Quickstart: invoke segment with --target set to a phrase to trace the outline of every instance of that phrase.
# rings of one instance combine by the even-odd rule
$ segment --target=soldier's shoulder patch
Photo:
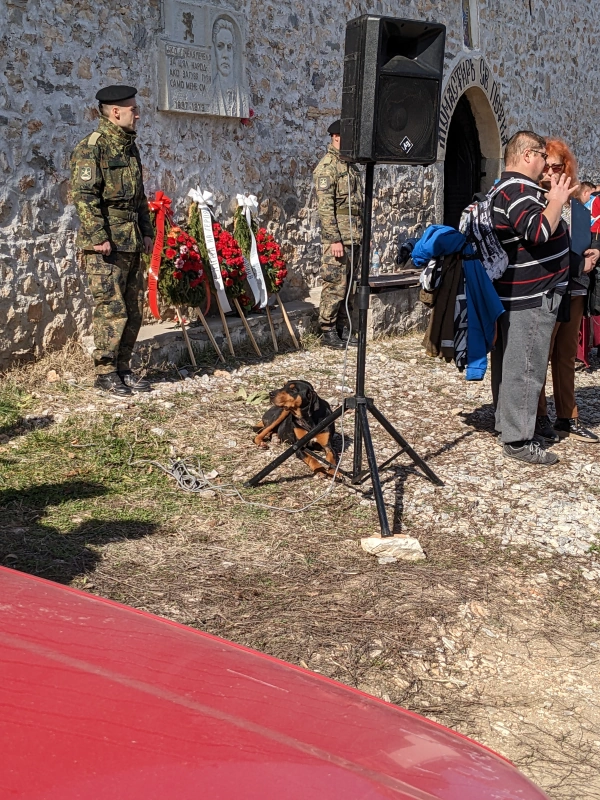
[[[331,179],[326,175],[322,175],[317,177],[317,189],[322,190],[328,190],[331,185]]]
[[[95,161],[90,159],[91,160],[81,160],[77,166],[77,170],[76,177],[77,181],[86,184],[90,184],[94,182],[95,178],[95,172],[96,166]]]

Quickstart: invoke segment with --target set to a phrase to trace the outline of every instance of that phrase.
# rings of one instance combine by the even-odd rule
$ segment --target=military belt
[[[133,222],[138,222],[138,213],[136,212],[113,208],[111,207],[106,207],[104,209],[109,217],[114,217],[125,220]]]

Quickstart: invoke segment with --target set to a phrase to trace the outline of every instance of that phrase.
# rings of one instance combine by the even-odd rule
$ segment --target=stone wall
[[[460,0],[374,0],[370,3],[333,0],[313,0],[305,5],[287,0],[234,0],[217,4],[244,12],[248,21],[247,57],[254,121],[248,128],[235,120],[157,112],[157,41],[163,30],[160,1],[88,0],[0,0],[0,16],[3,20],[0,42],[0,365],[39,354],[44,348],[60,346],[68,337],[89,329],[90,303],[73,246],[76,219],[69,201],[68,162],[74,143],[95,128],[95,91],[110,82],[138,85],[143,118],[138,132],[148,194],[160,187],[176,200],[180,211],[188,188],[198,184],[215,192],[222,220],[231,215],[231,201],[240,190],[258,194],[264,221],[269,219],[291,262],[290,291],[300,294],[317,279],[319,253],[318,223],[310,174],[327,143],[326,126],[339,114],[345,21],[366,12],[440,21],[448,25],[447,64],[464,49]],[[574,145],[585,173],[594,175],[597,146],[592,90],[599,73],[591,54],[597,50],[596,21],[600,21],[600,8],[592,4],[582,12],[572,0],[488,0],[480,5],[481,50],[502,86],[510,128],[531,127],[542,132],[565,135]],[[377,168],[374,237],[383,249],[384,264],[392,262],[394,237],[401,231],[411,232],[439,218],[441,181],[439,164],[429,168]]]

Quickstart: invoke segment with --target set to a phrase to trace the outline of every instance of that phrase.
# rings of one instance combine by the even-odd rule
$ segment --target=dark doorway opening
[[[444,170],[444,224],[458,227],[462,210],[472,202],[473,194],[480,191],[481,177],[481,154],[478,131],[468,98],[463,94],[459,100],[451,120],[447,140]]]

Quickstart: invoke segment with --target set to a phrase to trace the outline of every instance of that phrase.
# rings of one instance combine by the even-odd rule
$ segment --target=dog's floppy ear
[[[314,414],[320,408],[319,397],[316,391],[311,386],[307,392],[307,399],[311,415]]]

